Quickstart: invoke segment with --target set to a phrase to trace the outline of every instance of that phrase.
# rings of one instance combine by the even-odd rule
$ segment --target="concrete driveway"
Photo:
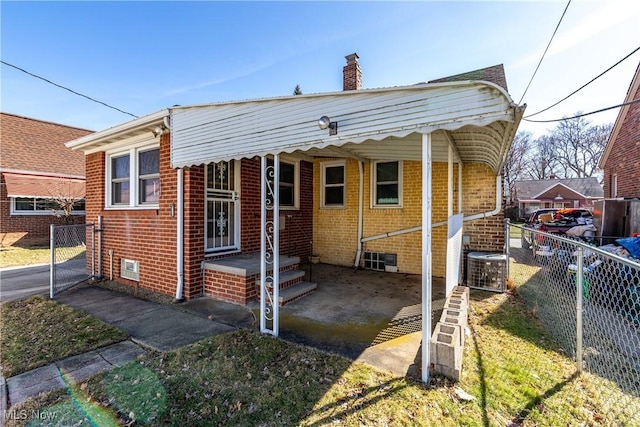
[[[33,266],[19,267],[15,267],[0,269],[0,301],[11,301],[20,299],[37,294],[49,294],[49,264],[42,264]]]

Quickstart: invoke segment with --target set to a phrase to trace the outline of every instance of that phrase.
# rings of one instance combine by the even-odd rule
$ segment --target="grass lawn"
[[[596,387],[604,380],[586,374],[574,376],[575,364],[558,350],[555,343],[515,295],[473,292],[470,314],[471,335],[466,338],[462,380],[457,385],[435,375],[428,386],[410,379],[394,377],[386,372],[333,355],[247,330],[242,330],[209,338],[178,351],[161,354],[149,353],[137,361],[96,377],[86,383],[69,385],[69,390],[39,397],[13,409],[41,416],[33,425],[66,425],[91,420],[97,425],[279,426],[284,425],[403,426],[407,425],[460,426],[497,426],[622,425],[626,418],[610,419]],[[605,384],[613,392],[607,396],[615,404],[617,396],[623,396],[614,384]],[[625,415],[630,426],[634,420],[633,401],[625,400],[630,408]],[[10,419],[8,425],[22,425],[28,421]],[[467,401],[459,390],[471,394],[474,398]]]
[[[126,333],[91,316],[75,309],[57,303],[41,296],[36,296],[25,300],[2,303],[0,307],[0,364],[2,368],[2,375],[7,378],[54,361],[101,347],[127,338]]]
[[[49,263],[50,261],[50,251],[49,247],[30,247],[26,248],[20,247],[10,246],[0,248],[0,268]]]

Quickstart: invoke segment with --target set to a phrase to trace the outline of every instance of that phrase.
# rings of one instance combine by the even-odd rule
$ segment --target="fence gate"
[[[95,276],[95,224],[59,225],[51,224],[50,229],[50,297],[54,298],[59,293]]]

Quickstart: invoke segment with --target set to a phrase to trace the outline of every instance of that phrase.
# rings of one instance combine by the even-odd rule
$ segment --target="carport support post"
[[[50,223],[50,298],[53,299],[54,297],[55,267],[55,225]]]
[[[279,172],[280,168],[279,155],[275,154],[272,166],[268,166],[266,155],[261,157],[261,244],[260,267],[260,329],[262,333],[269,333],[275,336],[279,335]],[[268,220],[268,210],[272,211],[272,219]]]
[[[432,142],[430,133],[422,135],[422,302],[421,306],[422,310],[422,353],[421,357],[422,363],[422,382],[429,383],[430,349],[431,325],[432,280],[431,273],[431,247],[432,225],[432,165],[431,150]]]

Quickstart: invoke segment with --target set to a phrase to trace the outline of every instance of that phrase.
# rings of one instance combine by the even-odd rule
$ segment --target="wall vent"
[[[126,259],[121,259],[121,268],[120,277],[135,281],[139,281],[139,262],[137,261]]]
[[[506,288],[507,272],[506,255],[502,254],[479,252],[470,252],[467,256],[467,287],[479,289],[500,292],[505,292]]]

